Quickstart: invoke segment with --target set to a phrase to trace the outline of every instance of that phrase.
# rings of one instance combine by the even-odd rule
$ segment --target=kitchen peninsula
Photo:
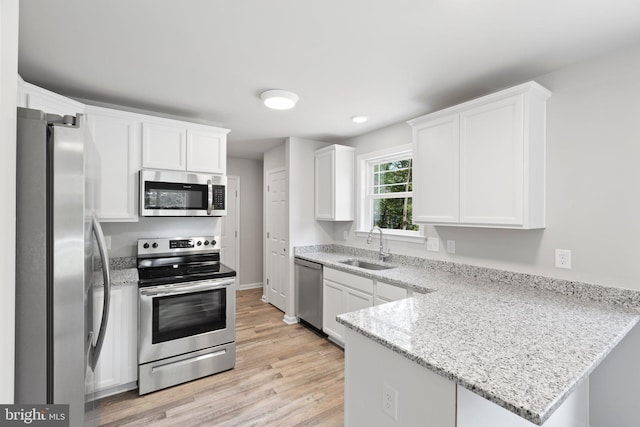
[[[324,264],[324,269],[332,269],[427,293],[412,292],[414,297],[340,315],[337,321],[345,326],[345,425],[415,425],[416,421],[428,419],[436,426],[568,426],[588,426],[591,402],[601,408],[612,398],[608,381],[614,381],[615,370],[598,376],[599,366],[612,351],[629,353],[639,345],[640,331],[635,326],[640,318],[640,292],[613,288],[404,256],[394,256],[387,270],[368,270],[348,265],[342,261],[357,258],[373,258],[374,252],[334,245],[298,248],[295,256]]]

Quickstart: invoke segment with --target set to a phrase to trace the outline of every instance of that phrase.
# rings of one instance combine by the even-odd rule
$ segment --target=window
[[[421,237],[422,233],[419,226],[412,223],[412,156],[411,145],[404,145],[393,149],[359,156],[360,200],[358,230],[368,233],[373,226],[378,226],[388,235]]]

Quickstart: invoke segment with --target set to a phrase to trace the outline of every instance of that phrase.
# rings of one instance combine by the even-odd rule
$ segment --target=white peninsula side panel
[[[437,426],[442,427],[456,427],[456,387],[453,382],[426,369],[419,366],[415,363],[346,327],[345,330],[345,427]],[[384,403],[383,394],[385,387],[388,392],[395,393],[396,409],[391,411],[395,416],[388,414],[383,408]]]

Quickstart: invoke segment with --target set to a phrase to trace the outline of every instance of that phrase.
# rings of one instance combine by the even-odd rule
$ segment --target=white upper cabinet
[[[187,170],[213,173],[226,174],[226,134],[219,131],[212,131],[200,129],[187,129]]]
[[[85,105],[79,102],[18,79],[18,106],[28,108],[40,110],[50,114],[65,115],[75,115],[79,113],[84,113],[85,109]]]
[[[226,174],[226,136],[229,130],[210,126],[191,124],[170,120],[156,121],[143,123],[142,127],[143,149],[142,147],[143,159],[142,164],[144,168],[179,170],[194,172]]]
[[[456,223],[459,221],[458,206],[459,171],[459,118],[458,114],[454,114],[430,121],[414,131],[413,158],[413,203],[412,222]]]
[[[443,225],[528,229],[545,228],[545,133],[546,101],[552,93],[534,82],[530,82],[409,121],[413,129],[414,171],[413,196],[413,221]]]
[[[140,168],[141,134],[141,126],[140,121],[129,113],[100,107],[86,106],[87,122],[100,156],[100,190],[97,216],[102,221],[121,222],[138,220],[138,190],[137,179]]]
[[[142,127],[143,143],[143,159],[142,164],[144,168],[181,170],[186,170],[186,128],[179,126],[173,126],[151,123],[143,123]]]
[[[355,219],[354,195],[355,181],[355,148],[341,145],[332,145],[315,152],[315,220],[351,221]]]

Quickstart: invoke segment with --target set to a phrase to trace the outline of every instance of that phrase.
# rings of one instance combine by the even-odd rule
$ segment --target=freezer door
[[[84,144],[84,132],[77,126],[61,125],[52,125],[50,129],[51,181],[53,272],[52,304],[53,312],[53,403],[68,403],[70,407],[70,426],[84,426],[85,380],[85,346],[87,338],[85,334],[85,322],[78,320],[85,318],[85,279],[85,253],[86,245],[90,244],[85,237],[92,230],[85,213]]]

